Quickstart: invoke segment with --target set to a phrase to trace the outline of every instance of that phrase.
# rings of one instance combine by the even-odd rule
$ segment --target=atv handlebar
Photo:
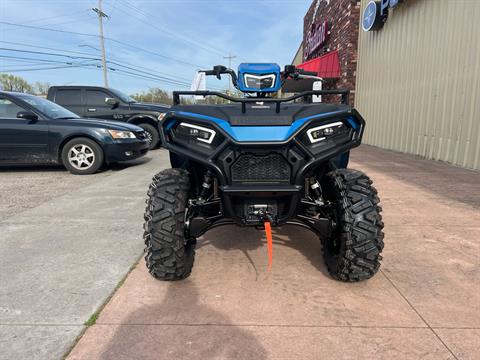
[[[297,70],[298,74],[303,75],[314,76],[318,76],[318,73],[317,72],[307,71],[298,68]]]
[[[237,86],[237,76],[234,70],[228,68],[222,65],[215,65],[212,70],[201,70],[198,72],[203,72],[207,76],[215,76],[220,80],[221,78],[221,74],[228,74],[231,76],[232,82],[235,87]]]
[[[307,71],[300,68],[298,68],[294,65],[286,65],[282,74],[284,79],[286,79],[290,77],[296,80],[301,75],[309,76],[318,77],[318,73],[317,72]]]

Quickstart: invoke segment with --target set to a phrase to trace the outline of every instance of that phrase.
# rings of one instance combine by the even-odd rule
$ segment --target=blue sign
[[[388,16],[388,10],[396,6],[404,0],[371,0],[367,5],[364,10],[362,18],[362,29],[365,31],[372,31],[381,29],[386,21]]]
[[[364,11],[362,21],[362,27],[364,31],[369,31],[373,28],[377,18],[377,14],[379,13],[379,7],[377,2],[373,1],[372,1],[367,4],[367,5]]]
[[[380,9],[381,3],[373,0],[368,3],[363,12],[362,21],[362,27],[363,31],[368,31],[377,30],[381,28],[384,22],[384,18],[380,14]]]

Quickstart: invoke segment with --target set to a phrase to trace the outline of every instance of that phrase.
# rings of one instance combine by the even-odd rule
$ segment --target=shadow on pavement
[[[15,172],[63,172],[67,173],[66,168],[61,165],[28,165],[17,164],[13,165],[5,166],[0,166],[0,173]],[[97,174],[107,171],[120,171],[132,167],[148,163],[152,160],[151,157],[144,157],[128,161],[110,164],[110,165],[105,164]]]
[[[128,161],[110,164],[105,166],[105,170],[120,171],[130,167],[136,166],[148,163],[152,160],[152,158],[147,156],[145,156],[140,158]]]
[[[214,358],[259,360],[266,359],[267,355],[266,351],[258,339],[243,327],[233,325],[227,316],[199,302],[199,291],[192,280],[188,279],[182,282],[170,283],[158,283],[162,286],[168,286],[166,293],[159,291],[159,296],[164,296],[163,301],[154,305],[147,305],[132,313],[118,328],[110,342],[106,345],[101,357],[103,360],[120,359],[210,359]],[[160,323],[149,323],[152,316],[156,319],[162,319]]]
[[[210,245],[222,251],[227,251],[233,249],[241,250],[254,269],[258,278],[258,269],[250,253],[258,249],[263,246],[265,247],[265,257],[261,264],[266,264],[268,260],[263,230],[257,230],[254,228],[241,228],[229,225],[213,229],[205,234],[203,238],[199,239],[196,248],[198,250],[206,246]],[[321,240],[314,233],[302,228],[292,225],[288,225],[272,229],[274,250],[273,260],[275,263],[275,256],[276,248],[285,247],[293,250],[301,254],[319,271],[329,278],[330,277],[323,261]]]
[[[66,170],[63,166],[59,165],[21,165],[20,164],[16,165],[0,166],[0,173],[15,172],[30,172],[34,171],[43,172],[66,172]]]

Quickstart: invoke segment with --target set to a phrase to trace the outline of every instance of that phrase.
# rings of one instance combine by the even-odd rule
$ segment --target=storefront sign
[[[305,52],[305,58],[307,58],[316,50],[320,47],[325,44],[328,34],[328,25],[326,21],[321,22],[313,23],[306,37],[305,46],[304,54]]]
[[[386,21],[388,17],[388,10],[398,5],[398,4],[404,0],[372,0],[366,5],[362,18],[362,27],[364,31],[373,31],[381,29]]]

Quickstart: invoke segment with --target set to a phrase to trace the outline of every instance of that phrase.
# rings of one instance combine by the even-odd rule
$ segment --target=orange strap
[[[265,229],[266,236],[267,242],[268,255],[269,259],[268,267],[267,271],[270,271],[272,265],[273,257],[273,242],[272,238],[271,225],[269,221],[265,221],[264,225]]]

